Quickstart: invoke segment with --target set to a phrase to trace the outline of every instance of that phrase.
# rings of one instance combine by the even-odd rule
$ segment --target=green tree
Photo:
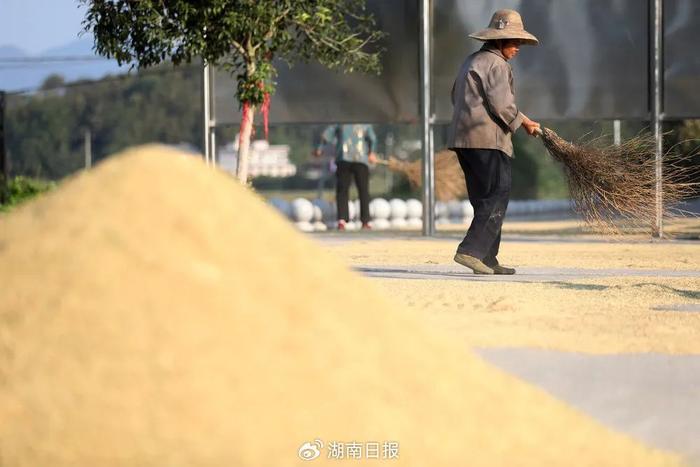
[[[21,102],[8,109],[7,122],[7,144],[13,173],[51,179],[60,178],[80,168],[80,162],[73,154],[73,146],[78,140],[73,131],[76,121],[75,115],[63,96],[48,93],[25,98]]]
[[[52,74],[45,78],[41,85],[39,89],[41,90],[48,91],[54,90],[61,87],[65,85],[65,80],[63,76],[59,74]]]
[[[164,65],[135,75],[111,77],[96,81],[79,81],[31,94],[9,96],[6,121],[7,147],[13,174],[57,180],[84,167],[84,142],[85,130],[89,130],[92,138],[92,153],[94,162],[130,146],[157,141],[169,144],[189,143],[197,146],[201,133],[201,70],[196,66],[181,66],[176,68]]]
[[[166,2],[159,0],[80,0],[88,6],[84,23],[85,29],[95,34],[95,50],[102,55],[115,58],[118,62],[147,67],[170,60],[176,65],[199,56],[209,64],[222,66],[237,78],[236,98],[242,104],[241,142],[239,153],[239,180],[247,182],[247,157],[255,109],[261,106],[266,117],[270,94],[274,92],[274,58],[281,58],[289,62],[316,60],[327,68],[349,71],[380,72],[378,41],[384,34],[376,30],[373,16],[365,11],[365,0],[214,0],[200,1],[173,0]]]

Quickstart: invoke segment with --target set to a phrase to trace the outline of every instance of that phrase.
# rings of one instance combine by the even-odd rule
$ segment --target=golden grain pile
[[[319,438],[325,442],[399,442],[399,459],[384,464],[412,466],[547,465],[674,465],[676,460],[609,431],[538,390],[496,370],[408,318],[361,279],[300,234],[259,199],[226,176],[206,168],[199,160],[159,146],[129,151],[66,183],[50,194],[0,219],[0,464],[4,466],[269,466],[310,465],[296,456],[301,443]],[[338,465],[325,448],[312,465]],[[375,465],[382,462],[367,459],[346,462]]]

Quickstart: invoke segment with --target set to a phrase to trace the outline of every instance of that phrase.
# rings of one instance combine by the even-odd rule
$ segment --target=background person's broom
[[[579,145],[567,142],[550,129],[544,127],[540,133],[544,145],[552,157],[563,165],[574,208],[590,226],[608,233],[619,233],[622,225],[650,231],[656,216],[656,202],[655,139],[649,134],[639,135],[618,145],[602,145],[599,140]],[[685,214],[679,206],[680,202],[698,193],[698,183],[691,180],[698,175],[698,168],[682,164],[692,156],[676,155],[669,151],[665,154],[662,174],[662,202],[666,218]]]
[[[435,195],[438,200],[443,201],[447,201],[466,197],[467,191],[464,175],[456,155],[453,151],[447,150],[442,150],[435,154],[434,172],[435,182]],[[379,159],[376,163],[387,166],[391,170],[405,175],[413,188],[421,187],[422,183],[422,160],[410,161],[402,161],[394,157],[389,156],[388,160]]]

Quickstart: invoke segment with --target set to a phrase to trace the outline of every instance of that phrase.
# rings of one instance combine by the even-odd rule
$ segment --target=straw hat
[[[502,9],[495,12],[487,28],[468,36],[472,38],[484,41],[502,39],[521,39],[525,45],[538,45],[539,41],[536,37],[525,30],[520,14],[514,10]]]

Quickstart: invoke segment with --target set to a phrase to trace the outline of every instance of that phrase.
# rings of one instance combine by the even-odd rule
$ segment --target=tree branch
[[[246,56],[246,52],[242,45],[238,42],[234,40],[233,42],[232,40],[232,45],[241,55],[245,57]]]

